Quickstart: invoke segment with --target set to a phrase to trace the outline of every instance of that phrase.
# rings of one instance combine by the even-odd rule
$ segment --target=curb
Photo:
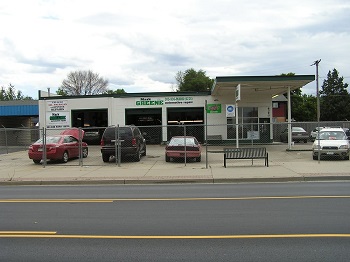
[[[316,177],[304,177],[304,181],[311,181],[309,182],[316,181],[339,181],[350,180],[350,176],[318,176]]]
[[[296,182],[339,181],[345,181],[350,180],[350,176],[325,176],[305,177],[286,177],[282,178],[278,177],[272,178],[234,178],[202,179],[180,179],[160,180],[148,179],[150,180],[127,179],[105,180],[75,180],[53,181],[0,181],[0,186],[17,186],[24,185],[22,186],[31,185],[35,186],[46,185],[143,185],[147,184],[151,185],[160,184],[214,184],[237,183],[275,183]]]

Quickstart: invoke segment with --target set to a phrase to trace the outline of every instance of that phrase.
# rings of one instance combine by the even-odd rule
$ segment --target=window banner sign
[[[65,111],[69,110],[67,108],[68,102],[65,100],[56,100],[52,101],[47,101],[47,111]]]
[[[207,104],[207,113],[221,113],[222,109],[221,108],[221,104]]]
[[[65,112],[57,111],[55,112],[46,112],[46,128],[66,128],[70,127],[70,112]]]
[[[233,104],[229,105],[226,105],[226,117],[235,117],[235,105],[231,105]]]

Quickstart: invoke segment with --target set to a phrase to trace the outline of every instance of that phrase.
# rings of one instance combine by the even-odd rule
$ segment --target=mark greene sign
[[[163,105],[164,103],[164,101],[162,100],[153,100],[150,98],[141,98],[141,99],[136,101],[136,105],[138,106],[143,105]]]
[[[169,104],[192,104],[193,102],[193,97],[189,97],[186,96],[182,97],[165,97],[164,99],[160,98],[155,99],[149,98],[141,98],[138,100],[136,100],[136,106],[154,106]]]

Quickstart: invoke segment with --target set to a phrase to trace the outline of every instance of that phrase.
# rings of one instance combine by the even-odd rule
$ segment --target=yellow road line
[[[154,198],[127,198],[105,199],[0,199],[0,203],[60,203],[108,203],[122,201],[212,201],[233,200],[262,200],[277,199],[275,200],[282,199],[318,199],[322,198],[323,199],[332,198],[336,199],[337,198],[350,198],[350,196],[263,196],[261,197],[228,197],[222,198],[218,197],[210,198]]]
[[[0,199],[0,203],[111,203],[114,201],[111,199]]]
[[[0,231],[0,236],[3,235],[53,235],[57,233],[56,231]]]
[[[107,235],[68,235],[46,234],[4,234],[0,233],[0,238],[57,238],[92,239],[262,239],[285,238],[350,238],[350,234],[277,234],[251,235],[207,235],[199,236],[201,235],[191,236],[182,235],[176,236],[133,236]]]

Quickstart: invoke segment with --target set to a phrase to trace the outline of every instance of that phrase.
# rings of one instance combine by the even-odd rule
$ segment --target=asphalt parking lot
[[[120,164],[124,166],[152,165],[161,163],[170,167],[174,166],[184,166],[191,165],[192,167],[223,166],[223,148],[228,146],[203,146],[202,157],[202,162],[196,162],[191,159],[184,161],[179,161],[165,162],[165,145],[147,145],[147,155],[141,158],[141,162],[134,162],[127,159],[123,159]],[[287,144],[283,143],[270,145],[258,145],[261,146],[265,146],[269,155],[269,165],[288,162],[308,162],[313,163],[311,152],[312,143],[295,143],[291,151],[287,150]],[[4,148],[3,146],[0,150],[0,165],[12,166],[31,166],[36,165],[28,157],[26,147],[14,147]],[[114,166],[119,164],[112,160],[107,163],[103,162],[99,145],[89,145],[89,153],[88,157],[81,160],[77,159],[72,159],[67,163],[52,162],[48,160],[47,165],[68,166]],[[230,165],[252,165],[251,160],[232,160],[227,163]],[[253,161],[253,165],[263,165],[265,161],[258,159]]]
[[[264,159],[250,160],[231,160],[227,162],[227,169],[223,165],[223,146],[209,147],[210,152],[202,151],[202,162],[166,162],[164,145],[147,145],[147,156],[141,158],[141,162],[134,162],[124,161],[119,165],[115,162],[104,163],[102,159],[99,146],[89,146],[89,156],[83,159],[82,164],[77,158],[65,163],[49,162],[46,166],[39,164],[35,164],[28,157],[26,149],[10,153],[0,155],[0,185],[19,185],[68,184],[104,184],[108,183],[115,184],[176,183],[227,183],[250,182],[320,181],[329,180],[350,180],[350,161],[336,160],[313,161],[311,153],[311,142],[294,146],[299,150],[286,150],[286,144],[266,145],[269,156],[269,167],[265,167]]]

